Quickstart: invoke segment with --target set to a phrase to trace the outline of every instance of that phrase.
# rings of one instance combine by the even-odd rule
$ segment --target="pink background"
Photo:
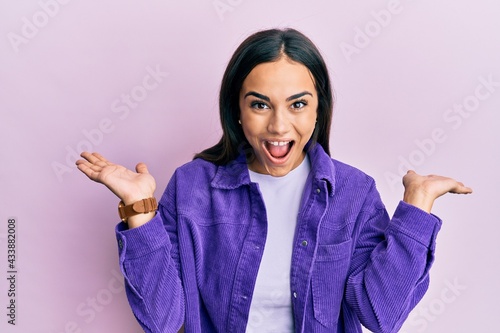
[[[180,1],[70,1],[66,0],[0,1],[0,310],[0,332],[141,332],[127,304],[119,273],[114,227],[117,222],[117,198],[103,186],[91,182],[73,166],[74,158],[69,151],[95,150],[112,160],[132,168],[139,161],[146,162],[158,181],[157,197],[161,195],[174,169],[192,158],[193,154],[216,142],[220,135],[217,96],[222,73],[234,49],[249,34],[263,28],[292,26],[306,33],[322,51],[331,72],[336,98],[331,143],[333,156],[372,174],[391,215],[403,192],[398,169],[412,167],[421,174],[436,173],[455,177],[474,188],[473,196],[447,195],[436,203],[433,211],[444,220],[428,293],[406,323],[401,332],[498,332],[497,318],[500,308],[498,218],[500,94],[500,5],[495,0],[461,1],[300,1],[226,0]],[[17,218],[17,326],[7,325],[6,237],[8,217]],[[156,81],[148,77],[150,71],[161,71]],[[132,96],[130,107],[121,98],[127,94]],[[452,109],[463,106],[462,115]]]

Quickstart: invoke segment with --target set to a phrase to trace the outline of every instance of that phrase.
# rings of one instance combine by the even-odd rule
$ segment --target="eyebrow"
[[[270,98],[269,97],[262,94],[258,93],[254,91],[249,91],[251,92],[246,93],[244,97],[245,98],[248,96],[254,96],[263,100],[270,102]],[[286,101],[290,101],[301,97],[305,95],[308,95],[313,96],[312,93],[311,93],[307,91],[303,91],[303,92],[298,93],[291,96],[286,99]]]

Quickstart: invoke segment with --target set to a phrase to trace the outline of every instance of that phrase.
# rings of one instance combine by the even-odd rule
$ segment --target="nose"
[[[288,132],[290,128],[290,119],[288,119],[286,111],[287,110],[279,109],[274,109],[270,114],[270,118],[268,124],[268,132],[273,134],[282,135]]]

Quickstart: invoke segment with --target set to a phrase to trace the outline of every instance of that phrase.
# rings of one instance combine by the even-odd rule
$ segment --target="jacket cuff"
[[[403,201],[400,201],[394,213],[389,229],[394,229],[398,232],[402,233],[429,248],[434,248],[435,240],[443,221],[438,217],[419,208]]]
[[[122,222],[118,223],[115,229],[116,239],[117,238],[120,261],[123,261],[125,257],[129,259],[137,258],[151,253],[162,247],[170,245],[170,241],[167,233],[163,225],[161,215],[158,211],[155,216],[150,221],[139,227],[131,229],[128,229],[126,224]]]

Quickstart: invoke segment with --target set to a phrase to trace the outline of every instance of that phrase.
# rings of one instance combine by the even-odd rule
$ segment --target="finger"
[[[464,194],[469,194],[473,193],[473,189],[469,187],[465,187],[464,190]]]
[[[411,179],[415,177],[416,176],[418,176],[418,174],[416,174],[416,172],[412,170],[408,170],[406,174],[403,177],[403,182],[406,179]]]
[[[104,162],[110,165],[113,164],[100,154],[96,152],[95,151],[92,155],[100,161]]]
[[[145,163],[144,163],[141,162],[136,165],[136,172],[143,174],[149,174],[148,168],[147,167]]]
[[[95,181],[95,180],[97,176],[96,172],[91,168],[91,164],[83,160],[81,164],[80,162],[77,166],[77,168],[89,178]]]
[[[100,169],[101,169],[107,166],[111,165],[111,163],[104,161],[100,160],[96,160],[93,164],[95,166],[99,168]]]
[[[81,153],[80,156],[85,159],[85,160],[90,161],[91,157],[92,159],[92,154],[88,152],[85,151]],[[82,160],[78,160],[77,163],[80,161],[84,161]]]
[[[449,192],[451,193],[460,194],[467,194],[472,193],[472,189],[470,187],[466,187],[462,182],[455,181],[455,186],[453,186]]]
[[[100,183],[102,183],[103,182],[99,179],[104,168],[107,167],[106,163],[99,161],[95,164],[89,162],[84,160],[79,160],[77,164],[77,168],[89,177],[90,179]],[[102,166],[98,164],[103,164],[103,166]]]
[[[99,172],[107,165],[105,163],[101,161],[97,161],[97,163],[94,163],[94,164],[84,160],[79,160],[75,162],[77,166],[81,171],[81,167],[85,167],[86,170],[88,168],[91,169],[92,171]],[[102,163],[100,166],[99,163]]]
[[[83,168],[90,168],[93,164],[85,160],[79,159],[81,160],[77,160],[75,164],[77,165],[77,168],[81,170]]]
[[[103,165],[102,163],[106,163],[106,165],[108,165],[112,164],[105,158],[103,156],[96,152],[92,153],[86,152],[82,152],[80,156],[84,158],[89,162],[93,164],[99,163],[100,161],[102,166]]]
[[[456,182],[459,184],[460,188],[459,187],[460,193],[469,194],[467,193],[472,193],[472,188],[468,187],[467,187],[461,182]]]
[[[461,186],[457,188],[450,191],[450,193],[461,194],[471,194],[473,192],[472,188],[464,186]]]

